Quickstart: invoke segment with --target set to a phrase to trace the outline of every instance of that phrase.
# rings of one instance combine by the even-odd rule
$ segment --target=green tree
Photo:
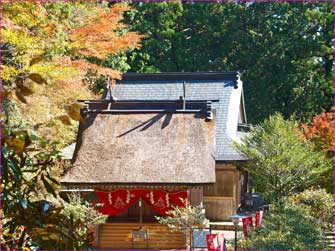
[[[183,54],[184,47],[181,43],[184,35],[179,25],[181,21],[180,19],[183,13],[183,6],[181,2],[158,2],[154,3],[134,3],[131,5],[135,8],[125,15],[125,21],[131,30],[135,30],[147,36],[142,42],[143,50],[128,52],[128,63],[131,67],[130,70],[134,72],[149,72],[172,71],[183,71],[183,66],[177,64],[181,63],[180,58]]]
[[[200,71],[246,70],[243,76],[247,113],[250,123],[260,122],[276,111],[281,112],[286,119],[295,113],[297,119],[307,121],[314,115],[319,113],[324,109],[329,112],[333,104],[333,3],[249,3],[183,3],[177,2],[165,3],[132,3],[135,8],[125,19],[131,30],[137,30],[148,37],[143,41],[141,50],[128,53],[128,63],[132,72]]]
[[[237,148],[251,160],[243,164],[244,168],[251,173],[256,190],[262,193],[269,202],[279,202],[284,200],[286,196],[302,191],[306,188],[317,184],[317,175],[324,170],[327,165],[327,161],[322,154],[315,152],[309,142],[303,141],[296,122],[292,120],[286,120],[279,114],[271,116],[259,125],[251,129],[250,134],[244,137],[241,144],[236,144]]]

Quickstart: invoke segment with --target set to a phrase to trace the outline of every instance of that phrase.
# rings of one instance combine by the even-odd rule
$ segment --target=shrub
[[[310,189],[295,195],[290,196],[288,199],[288,203],[293,207],[300,208],[304,210],[305,215],[311,219],[312,221],[317,223],[323,230],[328,231],[333,231],[334,213],[333,209],[334,203],[332,194],[327,193],[325,189],[320,189],[314,190]]]
[[[64,202],[63,207],[61,213],[64,217],[66,222],[65,229],[67,236],[71,236],[71,242],[72,248],[77,249],[86,249],[91,246],[91,242],[93,241],[93,234],[91,230],[94,225],[99,224],[105,223],[107,216],[100,213],[93,208],[89,202],[82,200],[78,194],[71,194],[69,197],[69,202]]]
[[[202,206],[192,206],[188,204],[187,200],[184,200],[183,202],[185,206],[183,207],[172,207],[174,208],[166,213],[170,216],[164,217],[156,216],[155,218],[157,219],[159,223],[167,225],[171,230],[185,230],[193,228],[203,228],[207,226],[209,222],[206,218],[205,215],[204,210]]]
[[[326,249],[326,244],[323,240],[323,234],[321,228],[317,227],[308,217],[305,217],[303,209],[292,208],[285,206],[279,206],[281,207],[276,207],[271,211],[266,212],[264,216],[264,220],[261,227],[252,231],[250,237],[241,241],[240,240],[239,249],[244,250],[319,250]]]

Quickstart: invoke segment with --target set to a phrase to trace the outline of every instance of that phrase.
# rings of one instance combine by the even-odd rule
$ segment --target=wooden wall
[[[147,229],[149,236],[148,243],[143,239],[138,239],[132,242],[132,230],[139,229],[139,223],[134,223],[117,222],[113,223],[108,223],[95,226],[95,235],[94,248],[99,249],[108,250],[113,249],[118,250],[122,249],[127,250],[133,249],[132,248],[141,250],[148,249],[152,250],[155,249],[175,249],[186,250],[189,238],[186,234],[180,231],[171,231],[167,226],[152,222],[152,223],[143,223],[143,229]]]
[[[241,189],[243,181],[243,177],[240,172],[235,165],[231,164],[216,164],[216,180],[215,184],[204,187],[203,191],[204,201],[204,205],[206,209],[206,217],[212,221],[230,221],[230,216],[235,213],[240,204],[241,196]]]

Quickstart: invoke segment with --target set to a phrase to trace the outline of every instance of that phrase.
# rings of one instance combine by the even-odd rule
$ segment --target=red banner
[[[94,191],[95,195],[97,195],[99,199],[96,203],[100,203],[104,205],[98,209],[101,213],[111,216],[116,215],[126,210],[136,202],[140,197],[151,208],[155,211],[162,215],[167,215],[166,212],[172,209],[172,206],[184,206],[184,205],[181,199],[187,199],[187,191],[175,192],[169,192],[162,190],[131,189],[119,189],[110,192],[106,192]]]
[[[256,211],[255,220],[255,225],[256,227],[260,227],[261,225],[263,213],[263,211]]]
[[[98,211],[106,215],[107,215],[111,216],[116,215],[126,210],[136,202],[140,196],[140,191],[133,191],[121,189],[111,192],[102,192],[94,191],[95,195],[100,199],[96,202],[104,205],[102,207],[98,209]]]
[[[249,235],[249,229],[252,228],[253,228],[253,217],[251,216],[247,217],[242,218],[243,230],[245,236],[248,237]]]
[[[167,215],[166,212],[172,209],[172,206],[176,206],[183,207],[184,205],[182,201],[182,199],[187,199],[187,193],[186,191],[182,192],[169,192],[162,190],[143,190],[141,197],[146,204],[152,209],[162,215]]]
[[[210,234],[206,235],[206,238],[208,251],[224,251],[224,234]]]

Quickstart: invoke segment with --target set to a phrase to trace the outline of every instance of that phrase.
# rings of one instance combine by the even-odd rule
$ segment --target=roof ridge
[[[241,74],[239,71],[217,71],[213,72],[209,71],[210,72],[173,72],[151,73],[124,73],[122,80],[119,80],[119,82],[125,81],[136,80],[146,80],[150,81],[155,80],[182,80],[180,81],[189,80],[228,80],[226,79],[233,80],[237,80]]]

